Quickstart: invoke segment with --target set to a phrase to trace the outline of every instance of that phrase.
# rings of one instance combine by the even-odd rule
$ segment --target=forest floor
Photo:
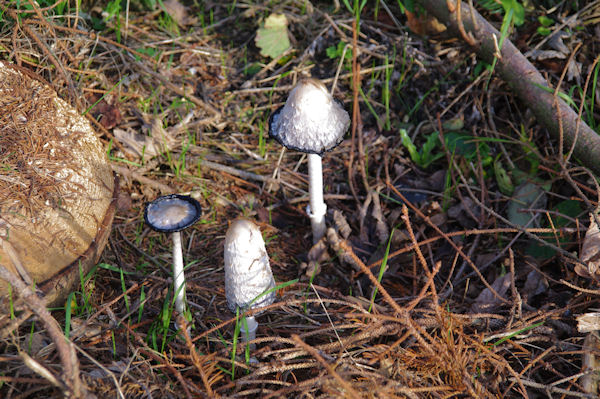
[[[419,7],[413,14],[394,1],[368,1],[361,11],[360,2],[255,1],[213,2],[144,0],[72,3],[0,1],[0,59],[21,65],[44,77],[65,100],[92,118],[120,184],[112,233],[101,259],[66,305],[51,312],[76,347],[81,382],[98,398],[258,397],[445,398],[452,397],[598,397],[599,364],[597,259],[585,251],[586,234],[600,194],[595,177],[572,159],[561,163],[563,148],[488,64]],[[590,127],[599,132],[600,92],[597,84],[600,37],[600,3],[534,1],[535,5],[480,0],[475,8],[526,56],[553,88],[560,84],[562,94]],[[308,197],[306,154],[284,149],[269,136],[269,118],[300,79],[309,76],[321,80],[350,114],[353,123],[343,142],[322,157],[329,238],[314,247],[306,208]],[[278,289],[276,301],[256,317],[260,325],[252,349],[236,338],[243,320],[228,310],[224,288],[223,241],[230,222],[242,216],[255,221],[263,233]],[[2,334],[0,362],[0,398],[59,397],[67,387],[52,382],[64,366],[41,323],[30,317]],[[143,222],[144,205],[160,195],[176,193],[192,195],[203,208],[202,220],[182,233],[191,329],[188,336],[174,326],[170,236],[152,230]],[[52,376],[41,374],[21,353],[43,365]]]

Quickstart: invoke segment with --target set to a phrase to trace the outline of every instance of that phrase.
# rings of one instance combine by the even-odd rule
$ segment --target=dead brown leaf
[[[583,277],[598,279],[600,267],[600,231],[596,219],[593,214],[590,214],[590,224],[584,239],[580,258],[581,262],[587,266],[585,267],[580,264],[575,266],[575,272],[579,275]]]
[[[596,395],[599,393],[600,373],[600,358],[597,353],[600,352],[600,338],[597,331],[594,332],[590,332],[586,337],[584,341],[583,348],[582,371],[585,374],[580,378],[580,382],[585,392]]]
[[[472,306],[472,311],[478,313],[491,312],[501,304],[500,298],[496,297],[492,291],[488,288],[485,288],[478,296]],[[506,294],[510,286],[512,277],[512,273],[509,272],[502,276],[497,278],[491,286],[502,298],[506,298]]]
[[[176,0],[167,0],[162,3],[165,12],[167,12],[179,26],[189,25],[195,22],[195,18],[192,18],[188,15],[186,7]]]
[[[588,313],[582,314],[576,317],[578,324],[577,328],[579,332],[584,333],[589,332],[596,331],[600,330],[600,312],[590,312]]]
[[[116,105],[110,104],[104,99],[102,99],[91,109],[91,113],[94,118],[99,121],[102,126],[107,129],[112,129],[117,126],[122,122],[122,117],[121,113],[119,109]],[[94,95],[89,98],[90,103],[95,103],[100,99],[100,95]]]

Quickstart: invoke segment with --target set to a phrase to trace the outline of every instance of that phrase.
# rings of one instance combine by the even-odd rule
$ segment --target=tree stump
[[[43,292],[49,305],[59,305],[72,290],[80,285],[80,272],[84,277],[97,261],[107,241],[114,214],[117,185],[103,147],[86,118],[57,96],[56,92],[40,77],[25,69],[0,61],[0,264]],[[0,298],[8,294],[8,283],[0,279]]]

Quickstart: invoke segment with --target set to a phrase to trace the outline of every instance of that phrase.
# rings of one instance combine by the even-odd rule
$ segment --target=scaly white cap
[[[292,90],[284,106],[273,113],[271,117],[269,128],[270,135],[287,148],[307,153],[321,154],[332,149],[340,143],[350,124],[350,119],[348,114],[343,108],[331,95],[320,81],[313,79],[303,79]]]
[[[225,290],[229,309],[234,313],[237,307],[244,309],[248,307],[253,308],[266,306],[274,302],[276,292],[272,292],[251,303],[256,297],[275,286],[274,278],[270,267],[268,254],[259,228],[251,220],[240,218],[232,222],[226,234],[224,249],[225,279]]]

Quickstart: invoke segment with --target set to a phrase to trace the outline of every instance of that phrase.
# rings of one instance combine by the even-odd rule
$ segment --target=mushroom
[[[325,216],[327,207],[323,199],[322,154],[333,149],[341,142],[350,124],[349,116],[340,103],[335,101],[324,85],[318,80],[308,78],[300,81],[290,93],[285,105],[273,113],[270,119],[269,128],[270,135],[286,148],[300,151],[308,154],[309,187],[309,205],[306,210],[311,222],[314,243],[318,242],[325,232]]]
[[[237,309],[252,309],[269,305],[275,301],[275,292],[264,293],[274,287],[275,283],[270,265],[268,256],[260,230],[252,221],[244,218],[238,218],[232,222],[227,231],[224,245],[225,289],[228,306],[231,311],[236,313]],[[258,324],[254,316],[248,316],[246,320],[247,328],[242,328],[242,333],[246,342],[255,338]]]
[[[144,215],[144,220],[154,231],[171,233],[173,242],[173,269],[175,308],[181,315],[185,315],[185,280],[184,276],[181,237],[180,231],[185,229],[195,223],[201,217],[201,206],[196,200],[189,196],[175,194],[160,197],[151,202],[146,204]]]

